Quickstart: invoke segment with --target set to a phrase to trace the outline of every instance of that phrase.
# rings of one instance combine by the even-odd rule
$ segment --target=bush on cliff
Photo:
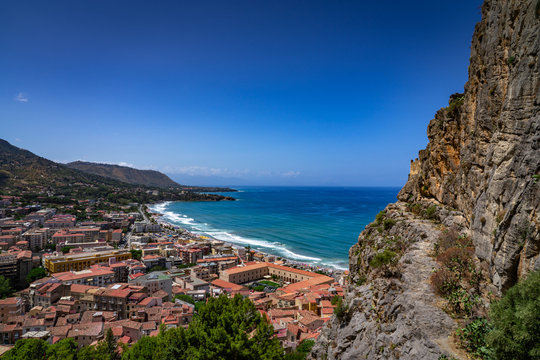
[[[470,247],[470,239],[460,236],[456,238],[456,232],[450,231],[442,234],[435,248],[435,252],[437,254],[437,261],[441,264],[441,268],[434,273],[431,277],[431,283],[434,290],[437,294],[448,300],[448,310],[457,315],[462,314],[467,316],[471,316],[475,307],[479,302],[478,291],[479,293],[479,282],[481,279],[481,274],[476,268],[473,260],[474,248]]]
[[[490,311],[491,318],[494,330],[487,335],[487,343],[494,351],[497,359],[503,360],[540,359],[540,270],[530,274],[527,278],[508,290],[504,296],[497,302],[492,303]]]
[[[394,260],[397,254],[391,250],[385,249],[385,250],[381,252],[376,254],[369,262],[369,266],[373,268],[377,268],[390,263]]]
[[[339,298],[337,302],[336,306],[334,309],[334,313],[340,322],[347,319],[348,313],[348,308],[343,302],[342,298]]]
[[[492,349],[489,348],[486,343],[486,336],[492,330],[492,326],[487,319],[480,317],[470,322],[463,328],[459,329],[456,331],[461,345],[468,353],[473,355],[476,358],[484,360],[493,360],[493,354]]]

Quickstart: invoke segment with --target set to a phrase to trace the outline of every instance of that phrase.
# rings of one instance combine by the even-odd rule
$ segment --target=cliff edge
[[[319,359],[437,359],[443,354],[465,360],[466,356],[456,345],[453,336],[461,318],[482,315],[491,300],[528,273],[540,267],[540,113],[540,80],[538,55],[540,47],[540,0],[486,0],[482,7],[482,20],[476,25],[472,41],[468,80],[463,93],[451,95],[448,107],[439,110],[428,126],[428,145],[411,164],[410,178],[398,195],[398,202],[390,205],[360,234],[358,243],[350,249],[350,283],[343,309],[328,322],[310,356]],[[441,297],[432,286],[432,275],[441,268],[438,250],[441,244],[466,244],[455,247],[464,254],[471,253],[468,266],[471,286],[453,309],[448,308],[453,300]]]

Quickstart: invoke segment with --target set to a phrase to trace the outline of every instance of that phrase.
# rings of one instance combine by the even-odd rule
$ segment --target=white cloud
[[[165,167],[160,169],[160,171],[170,174],[177,174],[193,176],[203,176],[210,177],[214,176],[225,177],[242,177],[246,176],[257,177],[282,177],[293,178],[298,177],[301,173],[298,171],[289,171],[281,172],[269,171],[267,170],[254,172],[246,169],[242,170],[237,169],[221,168],[202,166],[185,166],[183,167]]]
[[[280,176],[287,177],[296,177],[300,175],[300,172],[298,171],[288,171],[280,174],[282,175]]]
[[[194,176],[220,176],[225,177],[240,176],[244,175],[249,174],[249,170],[239,170],[224,168],[217,168],[202,166],[187,166],[183,167],[173,168],[167,167],[162,170],[168,173],[176,174],[180,174]]]
[[[122,166],[134,168],[135,167],[134,165],[130,163],[124,162],[120,161],[122,162],[118,162],[117,165]]]
[[[13,141],[17,142],[21,142],[21,139],[19,138],[15,138],[15,140]]]
[[[17,96],[15,98],[16,101],[26,103],[28,102],[28,98],[26,94],[22,92],[19,92]]]

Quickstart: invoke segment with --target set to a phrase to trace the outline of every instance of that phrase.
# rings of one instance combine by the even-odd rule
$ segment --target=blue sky
[[[475,23],[480,20],[480,1],[296,1],[41,1],[7,0],[0,3],[0,137],[49,159],[64,162],[79,160],[126,164],[163,171],[176,180],[188,184],[401,186],[406,180],[410,161],[427,142],[426,128],[437,109],[447,105],[449,95],[462,90],[467,78],[470,44]]]

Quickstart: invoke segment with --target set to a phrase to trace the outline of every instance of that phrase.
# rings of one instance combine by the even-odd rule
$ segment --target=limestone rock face
[[[392,242],[398,247],[408,247],[399,260],[399,273],[381,274],[362,285],[350,287],[345,300],[348,311],[345,319],[339,319],[334,316],[322,333],[310,355],[315,359],[437,359],[442,353],[450,353],[447,336],[456,326],[455,321],[437,306],[437,299],[429,283],[429,279],[436,264],[433,258],[429,256],[433,249],[433,245],[440,233],[439,225],[429,220],[419,219],[409,212],[406,204],[399,202],[386,207],[386,219],[391,219],[396,222],[391,229],[380,231],[375,227],[364,230],[360,236],[366,243],[354,245],[351,249],[351,282],[360,284],[367,264],[385,243]],[[450,217],[458,224],[465,220],[458,215]]]
[[[525,274],[540,267],[539,253],[540,249],[540,185],[536,175],[540,173],[540,75],[539,71],[540,27],[539,3],[535,0],[504,1],[486,0],[482,9],[482,20],[476,27],[472,42],[469,75],[464,94],[451,96],[449,108],[439,110],[428,126],[429,144],[412,166],[408,182],[400,192],[399,199],[403,201],[432,198],[444,205],[461,211],[468,221],[478,257],[489,265],[492,280],[499,290],[509,287]]]
[[[531,271],[540,268],[540,91],[539,55],[540,43],[540,0],[485,0],[482,9],[482,20],[476,26],[472,41],[469,74],[464,93],[451,95],[448,107],[438,111],[428,127],[429,144],[411,164],[410,178],[398,195],[398,202],[387,207],[384,214],[362,232],[357,243],[350,250],[350,282],[345,302],[347,310],[344,316],[334,317],[327,324],[310,355],[312,359],[437,359],[442,354],[449,354],[459,359],[464,359],[450,337],[457,327],[455,321],[441,309],[439,297],[434,294],[429,279],[437,265],[431,254],[442,229],[455,228],[472,239],[480,267],[491,283],[485,291],[498,295]],[[392,267],[376,267],[384,258],[398,259]]]

